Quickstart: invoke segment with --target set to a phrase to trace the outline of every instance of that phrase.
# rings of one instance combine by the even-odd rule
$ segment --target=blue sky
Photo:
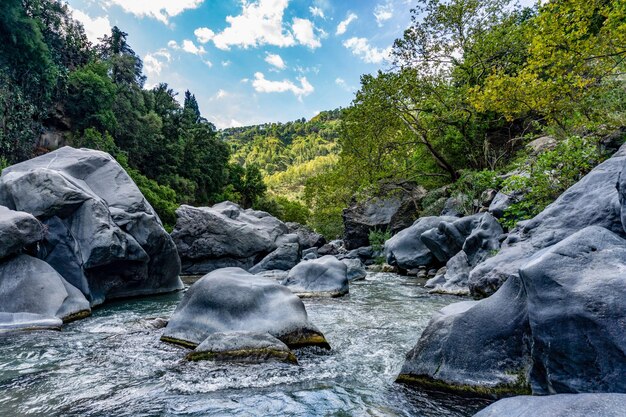
[[[283,122],[303,117],[309,119],[320,111],[349,105],[358,86],[360,75],[389,67],[385,59],[394,39],[400,36],[410,20],[411,3],[406,0],[365,0],[359,1],[313,0],[68,0],[75,17],[85,25],[88,36],[94,41],[115,24],[129,34],[129,44],[143,60],[148,86],[165,81],[182,96],[186,88],[196,95],[203,115],[220,128],[276,121]]]

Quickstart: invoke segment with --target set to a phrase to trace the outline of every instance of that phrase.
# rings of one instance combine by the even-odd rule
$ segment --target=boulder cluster
[[[447,306],[435,314],[413,349],[408,354],[397,381],[426,387],[495,397],[528,394],[536,395],[588,393],[584,396],[556,395],[542,399],[515,398],[499,402],[477,415],[584,415],[593,408],[580,406],[586,401],[598,405],[594,415],[615,415],[616,410],[624,411],[624,395],[616,394],[626,392],[626,223],[626,147],[598,166],[533,219],[523,222],[505,236],[491,214],[483,213],[451,221],[447,218],[419,218],[412,227],[393,237],[384,247],[388,262],[406,269],[431,262],[446,262],[446,269],[431,281],[434,289],[449,292],[471,294],[482,300],[464,301]],[[596,413],[606,408],[606,413]]]
[[[88,316],[92,307],[111,299],[168,292],[181,289],[180,264],[174,243],[150,205],[125,171],[110,155],[97,151],[65,147],[58,150],[4,169],[0,178],[0,329],[55,328],[67,321]]]

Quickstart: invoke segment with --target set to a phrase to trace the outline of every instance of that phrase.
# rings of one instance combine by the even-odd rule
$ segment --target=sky
[[[187,89],[196,95],[203,116],[220,128],[271,122],[284,122],[301,118],[309,119],[321,111],[348,106],[358,88],[360,75],[389,68],[388,55],[394,40],[402,35],[410,20],[411,0],[360,0],[356,1],[320,0],[67,0],[75,18],[83,23],[88,37],[94,43],[115,25],[128,34],[128,43],[143,61],[147,88],[164,81],[182,97]]]

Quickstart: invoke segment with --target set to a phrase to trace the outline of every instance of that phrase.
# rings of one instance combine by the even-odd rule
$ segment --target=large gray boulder
[[[562,394],[546,396],[520,396],[502,399],[477,413],[474,417],[501,417],[505,416],[526,417],[589,417],[593,416],[610,417],[624,417],[626,413],[626,394],[609,393],[590,393],[588,394]]]
[[[322,333],[310,322],[304,305],[301,300],[287,288],[269,279],[253,275],[239,268],[226,268],[211,272],[200,279],[189,288],[170,319],[161,340],[193,348],[200,344],[212,334],[218,332],[245,331],[259,333],[268,333],[277,338],[290,347],[314,346],[329,347]]]
[[[426,235],[431,234],[432,230],[422,234],[422,240],[427,243],[434,253],[446,253],[445,243],[453,241],[457,246],[457,240],[464,239],[460,250],[446,263],[446,271],[431,292],[444,293],[459,295],[469,295],[468,279],[472,268],[489,257],[494,255],[500,249],[500,241],[503,235],[503,229],[495,218],[490,213],[482,213],[457,220],[453,223],[442,222],[437,229],[437,236],[443,235],[440,241],[427,239]],[[442,241],[444,245],[435,245]]]
[[[301,256],[300,246],[299,243],[283,243],[275,250],[269,254],[253,267],[249,270],[253,274],[258,274],[265,271],[278,270],[288,271],[299,263]]]
[[[326,239],[320,234],[315,232],[307,226],[294,222],[288,222],[284,224],[286,224],[289,233],[297,235],[301,249],[317,248],[321,247],[326,243]]]
[[[413,269],[422,266],[426,266],[432,264],[436,259],[432,252],[421,239],[423,233],[436,228],[441,222],[454,222],[458,218],[445,216],[443,217],[431,216],[418,219],[413,225],[403,230],[385,242],[384,249],[384,255],[388,264],[406,270]]]
[[[0,203],[11,209],[28,212],[38,218],[48,229],[37,256],[46,261],[71,284],[83,292],[92,305],[98,305],[108,299],[160,293],[182,289],[182,283],[179,278],[180,264],[174,243],[163,227],[158,217],[127,173],[110,155],[99,151],[66,147],[4,169],[0,178]]]
[[[268,333],[260,333],[244,331],[232,331],[228,332],[219,332],[210,334],[204,341],[191,352],[187,354],[186,359],[191,361],[210,360],[221,362],[232,362],[259,363],[271,361],[276,361],[297,364],[297,358],[283,342]]]
[[[613,157],[600,164],[578,182],[567,190],[554,202],[534,218],[520,225],[510,233],[496,256],[489,258],[474,268],[470,275],[468,285],[473,296],[483,297],[491,295],[509,278],[518,276],[518,271],[537,252],[555,244],[588,226],[601,226],[621,236],[626,236],[620,219],[621,207],[615,185],[626,164],[626,147],[622,147]]]
[[[447,307],[434,316],[415,347],[408,355],[399,379],[430,387],[436,387],[501,396],[532,390],[533,394],[592,392],[626,392],[626,333],[623,328],[626,321],[626,280],[624,273],[626,262],[626,240],[601,227],[590,226],[572,235],[553,246],[536,253],[520,270],[519,274],[509,278],[496,293],[486,299],[457,304]]]
[[[306,261],[300,263],[290,271],[288,277],[281,283],[301,297],[338,297],[347,294],[349,290],[348,269],[347,265],[331,255],[327,255],[318,259]]]
[[[240,267],[247,270],[260,261],[267,255],[278,248],[277,238],[290,232],[284,223],[267,213],[250,209],[244,210],[239,206],[230,202],[223,202],[210,207],[193,207],[184,205],[177,209],[177,222],[172,234],[182,261],[183,272],[191,274],[205,274],[219,268],[230,267]]]
[[[5,260],[0,263],[0,330],[8,330],[42,328],[57,328],[64,322],[70,321],[88,316],[91,312],[89,303],[81,292],[66,282],[53,268],[43,261],[28,255],[21,254]]]
[[[426,190],[422,187],[415,184],[406,183],[401,185],[391,184],[383,184],[375,195],[362,201],[353,201],[350,206],[343,211],[344,234],[345,249],[351,250],[370,245],[369,234],[371,230],[387,230],[394,234],[410,226],[418,216],[421,200],[426,194]]]
[[[367,275],[367,271],[364,264],[358,259],[343,259],[342,261],[347,267],[347,277],[349,282],[360,280],[364,280]]]
[[[397,381],[437,390],[447,390],[473,394],[494,396],[530,394],[528,375],[531,363],[529,346],[527,340],[529,329],[523,285],[518,278],[507,281],[497,293],[486,299],[479,301],[466,301],[447,306],[434,315],[415,346],[408,354]]]
[[[10,255],[21,252],[20,251],[25,247],[33,244],[42,240],[44,236],[44,229],[41,223],[33,216],[24,212],[14,211],[0,205],[0,260],[5,258]]]
[[[626,392],[626,240],[603,228],[592,226],[580,231],[551,247],[520,269],[520,274],[525,286],[533,349],[532,348],[533,367],[531,377],[533,394],[545,394],[571,392]]]

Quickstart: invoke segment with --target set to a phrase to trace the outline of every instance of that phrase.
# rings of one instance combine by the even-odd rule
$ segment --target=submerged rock
[[[601,226],[623,237],[626,236],[620,217],[621,206],[615,185],[626,164],[626,147],[622,147],[613,157],[599,165],[564,193],[537,216],[519,226],[509,234],[497,255],[486,260],[474,268],[470,275],[468,285],[473,296],[484,297],[491,295],[509,278],[518,276],[518,271],[536,252],[553,245],[588,226]]]
[[[348,268],[345,263],[330,255],[326,255],[321,258],[300,263],[290,271],[288,277],[281,283],[296,294],[302,297],[338,297],[349,293]]]
[[[232,331],[230,332],[219,332],[210,334],[204,341],[191,352],[187,354],[186,359],[193,361],[208,360],[228,362],[261,363],[261,362],[276,361],[297,364],[297,358],[283,342],[268,333],[259,333],[244,331]]]
[[[182,289],[182,283],[179,278],[180,264],[174,243],[162,226],[158,217],[124,169],[108,154],[98,151],[66,147],[4,169],[0,178],[0,203],[12,209],[27,212],[37,217],[48,229],[37,256],[49,264],[71,284],[83,292],[92,305],[100,304],[106,299],[159,293]]]
[[[44,229],[41,223],[33,216],[24,212],[14,211],[0,205],[0,260],[5,258],[10,255],[18,253],[25,247],[33,244],[42,240],[44,236]]]
[[[41,328],[57,328],[65,321],[70,321],[88,316],[91,312],[89,303],[81,292],[69,284],[50,266],[41,260],[27,255],[18,255],[0,263],[0,329],[7,330]]]
[[[317,346],[330,348],[322,333],[310,322],[304,305],[301,300],[287,288],[271,280],[253,275],[239,268],[226,268],[211,272],[200,279],[189,288],[170,319],[161,340],[193,348],[200,344],[211,334],[220,332],[241,331],[260,333],[268,333],[277,338],[291,348],[307,346]]]
[[[612,417],[623,417],[626,413],[626,394],[598,394],[588,393],[586,394],[562,394],[546,396],[519,396],[500,400],[479,412],[473,417],[500,417],[504,416],[527,417],[589,417],[593,416]]]
[[[177,209],[177,222],[172,235],[183,264],[183,272],[190,274],[204,274],[220,268],[229,267],[239,267],[247,270],[266,256],[278,248],[277,238],[288,233],[288,228],[284,223],[267,213],[250,209],[244,210],[239,206],[230,202],[223,202],[210,207],[194,207],[183,205]]]

